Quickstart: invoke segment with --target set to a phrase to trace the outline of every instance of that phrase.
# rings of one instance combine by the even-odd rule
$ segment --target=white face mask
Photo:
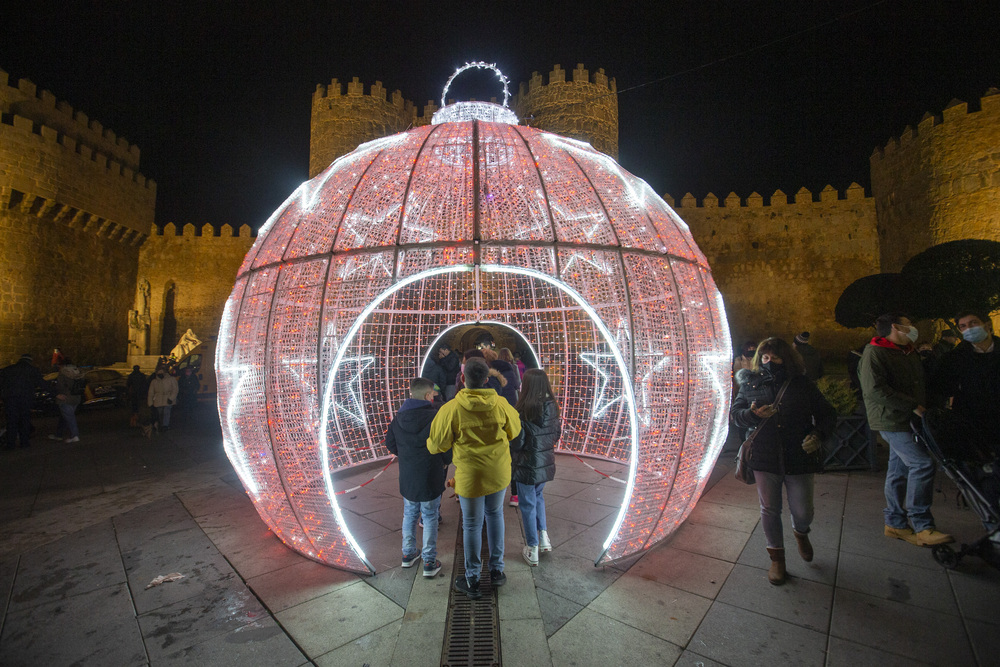
[[[911,325],[909,329],[906,334],[907,338],[909,339],[911,343],[915,343],[919,336],[919,332],[917,328]]]

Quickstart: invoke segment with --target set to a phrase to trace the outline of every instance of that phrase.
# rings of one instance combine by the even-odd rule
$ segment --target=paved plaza
[[[338,571],[303,558],[281,544],[258,517],[224,455],[217,421],[208,404],[193,415],[177,414],[174,429],[147,440],[127,427],[128,415],[114,410],[80,414],[81,443],[68,445],[47,440],[55,418],[36,418],[38,433],[31,449],[1,453],[0,517],[0,665],[407,665],[440,666],[459,518],[458,502],[445,498],[439,542],[442,573],[432,580],[400,566],[401,507],[395,463],[373,481],[340,497],[350,527],[379,573],[371,578]],[[498,592],[502,663],[508,665],[963,665],[995,665],[1000,654],[1000,573],[969,557],[955,572],[936,565],[929,550],[882,537],[882,473],[830,473],[816,477],[815,561],[806,565],[790,548],[788,584],[770,586],[755,490],[732,479],[729,454],[722,457],[696,510],[674,536],[639,558],[603,568],[593,566],[625,488],[570,456],[560,455],[556,479],[546,487],[550,535],[555,548],[532,569],[519,557],[523,542],[517,509],[505,508],[507,585]],[[976,516],[957,505],[954,485],[941,476],[934,508],[939,527],[968,542],[983,533]],[[352,488],[371,479],[385,464],[351,472],[342,482]],[[623,466],[589,460],[603,473],[624,479]],[[182,578],[146,589],[155,576],[181,572]]]

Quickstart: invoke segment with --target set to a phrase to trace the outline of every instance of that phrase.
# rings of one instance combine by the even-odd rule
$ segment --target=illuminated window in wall
[[[552,378],[564,414],[560,451],[628,464],[629,474],[623,504],[595,564],[640,553],[672,533],[693,509],[726,437],[732,351],[722,301],[705,260],[684,223],[648,185],[587,144],[523,126],[502,106],[460,102],[438,112],[436,123],[362,145],[297,190],[266,223],[240,269],[223,318],[217,353],[220,408],[226,451],[262,519],[285,544],[312,559],[351,571],[374,571],[338,508],[338,472],[390,457],[380,441],[432,345],[444,331],[464,323],[496,322],[516,330],[531,346]]]

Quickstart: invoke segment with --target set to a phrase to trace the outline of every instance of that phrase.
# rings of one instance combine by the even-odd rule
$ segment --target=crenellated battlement
[[[892,138],[886,145],[875,149],[870,158],[872,185],[878,214],[882,271],[898,271],[909,258],[931,246],[954,240],[970,238],[1000,240],[1000,124],[1000,90],[991,87],[979,101],[979,110],[970,111],[968,103],[954,99],[938,114],[926,113],[916,127],[907,126],[900,136]]]
[[[873,165],[918,144],[921,139],[926,140],[932,136],[945,131],[957,131],[962,132],[966,130],[965,124],[1000,124],[1000,89],[991,86],[980,99],[980,107],[978,111],[969,112],[967,103],[954,98],[938,115],[926,112],[916,127],[907,126],[900,136],[891,138],[884,146],[876,147],[871,157]],[[954,126],[961,123],[959,127]]]
[[[733,191],[721,201],[714,193],[709,192],[701,200],[697,200],[689,191],[680,200],[676,200],[669,194],[662,195],[663,199],[675,209],[711,208],[758,208],[811,205],[816,204],[820,205],[831,202],[864,200],[866,196],[863,187],[855,182],[840,192],[829,184],[819,192],[815,194],[803,186],[791,197],[779,189],[774,192],[766,203],[760,193],[754,192],[743,199]]]
[[[9,85],[9,73],[0,69],[0,110],[5,114],[20,115],[31,119],[36,124],[52,127],[58,132],[69,136],[79,143],[89,144],[95,152],[102,152],[133,170],[138,170],[140,162],[140,149],[96,120],[90,119],[86,113],[75,109],[68,103],[58,99],[48,90],[38,90],[36,85],[27,78],[21,78],[14,87]]]
[[[228,223],[217,227],[213,224],[207,223],[197,226],[191,223],[185,223],[179,230],[176,224],[171,222],[161,225],[155,225],[152,236],[169,238],[173,237],[186,238],[219,239],[241,238],[245,239],[256,238],[257,232],[246,224],[240,225],[236,230]]]
[[[592,74],[585,68],[583,63],[579,63],[572,71],[571,83],[580,84],[591,84],[605,92],[617,93],[616,79],[608,77],[602,67]],[[517,97],[523,97],[547,85],[568,83],[566,77],[567,72],[557,63],[549,73],[547,82],[543,82],[543,77],[538,71],[533,72],[529,81],[520,83],[518,90]]]
[[[144,189],[155,191],[156,183],[153,179],[149,179],[129,166],[104,154],[66,134],[62,133],[57,129],[34,121],[30,118],[19,115],[7,113],[0,115],[0,125],[6,126],[24,134],[32,134],[40,137],[41,141],[52,146],[59,146],[67,152],[72,153],[80,157],[83,162],[92,164],[106,174],[116,175],[134,183]]]

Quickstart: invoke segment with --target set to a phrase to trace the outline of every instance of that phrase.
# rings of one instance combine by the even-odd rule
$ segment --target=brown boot
[[[786,577],[785,556],[785,550],[782,548],[772,548],[768,547],[767,550],[772,561],[768,573],[768,580],[773,585],[782,585],[785,581]]]
[[[800,533],[793,530],[794,535],[797,543],[799,553],[803,560],[807,562],[811,562],[815,554],[807,533]]]

